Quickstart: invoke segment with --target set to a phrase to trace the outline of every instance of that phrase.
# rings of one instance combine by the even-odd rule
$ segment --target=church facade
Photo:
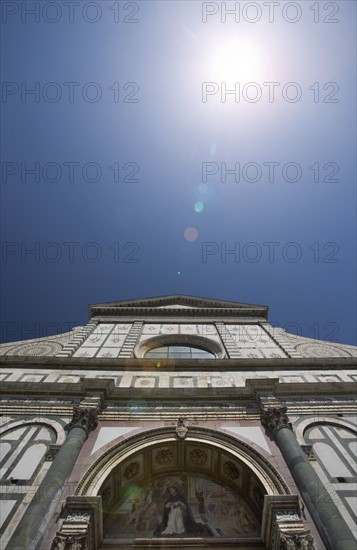
[[[356,407],[357,347],[292,336],[268,323],[268,307],[249,304],[178,295],[91,305],[89,323],[66,334],[0,345],[1,381],[0,465],[1,473],[1,548],[9,550],[78,550],[177,549],[355,550],[357,543]]]

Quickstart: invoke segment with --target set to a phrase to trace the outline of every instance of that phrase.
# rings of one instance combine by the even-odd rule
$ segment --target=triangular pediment
[[[182,308],[186,307],[205,308],[220,308],[224,307],[233,308],[245,308],[250,307],[254,308],[261,307],[266,307],[251,304],[233,301],[222,300],[185,295],[166,295],[168,296],[153,297],[141,299],[128,300],[122,301],[108,302],[100,304],[96,304],[95,306],[111,306],[121,308],[133,307],[134,308],[156,307],[160,308],[169,307],[178,307]]]
[[[235,312],[237,315],[241,313],[247,315],[247,313],[255,314],[265,317],[267,313],[267,307],[263,306],[233,301],[222,300],[185,295],[168,295],[162,296],[139,299],[119,301],[97,304],[90,306],[91,316],[108,314],[119,315],[130,311],[134,314],[139,312],[144,313],[162,312],[163,315],[168,310],[172,313],[178,314],[190,310],[197,310],[197,312],[210,312],[218,311],[222,312],[226,311]]]

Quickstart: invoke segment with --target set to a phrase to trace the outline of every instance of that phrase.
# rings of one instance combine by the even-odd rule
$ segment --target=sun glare
[[[271,62],[267,53],[256,43],[249,41],[240,41],[236,40],[222,44],[213,52],[210,66],[213,80],[221,82],[240,82],[245,83],[253,81],[260,82],[270,78],[271,74]]]

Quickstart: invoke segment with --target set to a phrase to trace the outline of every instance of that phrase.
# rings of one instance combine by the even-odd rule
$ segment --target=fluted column
[[[296,439],[288,417],[286,407],[279,406],[262,410],[261,419],[263,425],[273,436],[283,456],[323,541],[328,550],[356,550],[356,541],[334,502],[316,473]]]
[[[98,410],[94,408],[75,407],[72,419],[68,427],[68,433],[65,441],[59,450],[32,500],[23,516],[10,541],[9,546],[13,550],[34,550],[38,548],[46,531],[65,484],[72,471],[84,443],[91,431],[96,428]]]

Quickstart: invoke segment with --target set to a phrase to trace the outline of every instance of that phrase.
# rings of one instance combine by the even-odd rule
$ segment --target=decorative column
[[[263,426],[271,433],[281,452],[310,513],[313,520],[327,549],[332,550],[356,550],[356,541],[334,502],[319,478],[293,434],[292,426],[287,415],[287,408],[282,406],[275,406],[266,409],[262,408],[261,419]],[[293,537],[286,535],[282,548],[300,548],[292,545],[294,541]]]
[[[10,550],[34,550],[38,548],[51,520],[55,508],[62,493],[65,484],[72,471],[84,443],[91,431],[95,429],[98,423],[97,419],[98,408],[74,407],[73,418],[67,427],[68,433],[65,441],[57,453],[51,465],[32,500],[17,527],[9,543]]]

